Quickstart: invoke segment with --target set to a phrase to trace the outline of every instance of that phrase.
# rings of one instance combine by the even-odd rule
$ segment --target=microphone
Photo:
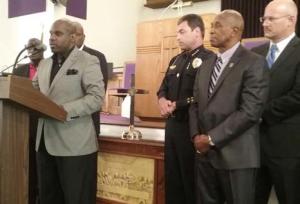
[[[46,45],[45,47],[42,48],[44,49],[37,49],[25,56],[26,59],[28,57],[29,58],[39,53],[43,52],[47,49]]]
[[[45,44],[41,43],[39,44],[35,44],[28,46],[24,47],[28,50],[28,49],[32,49],[32,48],[36,50],[46,51],[47,50],[47,46]]]
[[[37,43],[39,44],[35,44],[28,46],[24,46],[26,47],[22,49],[18,54],[15,60],[15,62],[13,66],[13,70],[16,69],[16,65],[17,65],[19,58],[24,51],[27,50],[34,48],[32,49],[36,50],[40,52],[41,51],[45,51],[47,49],[46,45],[45,45],[42,43]],[[30,55],[36,54],[36,52],[35,52]]]
[[[1,70],[0,71],[0,76],[3,76],[8,75],[13,73],[4,72],[6,71],[12,67],[16,65],[15,64],[11,64],[13,65],[8,66]],[[18,63],[29,57],[28,55],[26,56],[25,56],[17,61],[17,63]]]

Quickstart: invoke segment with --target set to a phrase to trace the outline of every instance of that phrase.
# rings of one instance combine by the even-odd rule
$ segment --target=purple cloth
[[[8,17],[11,18],[35,13],[42,12],[46,10],[46,0],[9,0],[8,3]]]
[[[135,74],[135,63],[126,63],[124,69],[124,77],[123,75],[124,79],[123,78],[124,82],[124,86],[121,88],[130,89],[131,87],[131,80],[132,74]]]
[[[69,0],[67,3],[66,10],[66,14],[72,16],[77,17],[82,19],[86,19],[87,17],[87,0]]]
[[[256,38],[252,39],[254,40],[248,39],[244,41],[242,41],[242,43],[247,49],[251,49],[258,46],[263,44],[269,41],[266,39],[254,39]]]
[[[130,121],[130,119],[128,118],[123,117],[120,115],[105,114],[101,113],[100,116],[101,119],[100,120],[102,124],[112,124],[125,125],[129,125]],[[134,120],[135,123],[139,123],[142,121],[137,117],[135,115]]]

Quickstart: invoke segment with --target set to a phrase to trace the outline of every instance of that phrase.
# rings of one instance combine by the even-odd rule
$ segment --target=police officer
[[[204,24],[202,18],[194,14],[189,14],[179,18],[177,25],[177,40],[183,52],[171,59],[170,63],[165,76],[157,93],[160,112],[162,116],[167,118],[165,130],[165,178],[166,204],[191,204],[195,202],[194,189],[194,157],[195,151],[189,134],[188,111],[189,105],[193,100],[193,86],[196,73],[203,61],[214,53],[203,47],[204,29]]]

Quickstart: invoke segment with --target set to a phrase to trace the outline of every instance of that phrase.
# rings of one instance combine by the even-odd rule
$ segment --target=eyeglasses
[[[260,17],[259,20],[262,24],[265,20],[266,21],[273,22],[274,21],[282,18],[289,17],[291,16],[289,15],[284,15],[286,16],[276,17],[268,16]]]

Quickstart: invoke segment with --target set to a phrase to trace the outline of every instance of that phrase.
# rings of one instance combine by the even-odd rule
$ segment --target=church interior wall
[[[138,22],[153,20],[176,17],[182,14],[193,13],[212,13],[220,11],[220,0],[210,0],[196,3],[191,7],[183,8],[181,13],[176,10],[170,9],[164,12],[164,9],[152,9],[144,7],[146,1],[136,0],[89,0],[87,6],[87,20],[85,20],[65,15],[65,8],[61,5],[56,6],[49,0],[47,0],[45,12],[12,18],[8,18],[8,1],[0,1],[0,24],[2,28],[0,36],[0,54],[1,58],[0,63],[0,70],[13,63],[16,56],[26,43],[28,39],[33,37],[40,38],[43,32],[43,42],[48,46],[49,30],[51,25],[54,20],[65,17],[71,20],[79,21],[84,26],[86,34],[86,44],[102,52],[106,55],[108,61],[113,62],[115,67],[123,66],[124,62],[129,61],[134,61],[136,57],[136,30]],[[49,47],[44,55],[47,57],[51,55]]]

